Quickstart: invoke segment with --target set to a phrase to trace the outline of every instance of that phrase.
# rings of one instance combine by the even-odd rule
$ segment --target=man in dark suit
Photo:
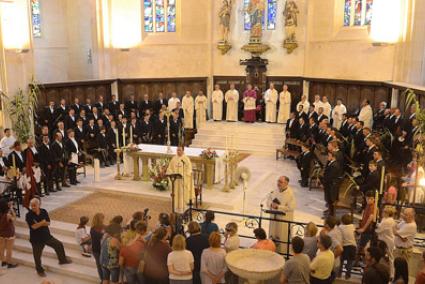
[[[374,119],[373,128],[377,130],[382,130],[384,127],[385,112],[387,108],[386,109],[387,103],[385,102],[381,102],[378,109],[375,113],[374,115]]]
[[[77,119],[77,125],[74,129],[75,135],[75,139],[77,140],[79,148],[82,149],[83,149],[84,142],[85,136],[85,131],[82,119],[78,118],[80,119]]]
[[[153,109],[153,105],[151,101],[149,99],[149,95],[144,93],[143,100],[139,105],[138,109],[139,113],[139,117],[142,118],[143,118],[146,110],[151,110]]]
[[[102,114],[105,107],[104,98],[103,96],[99,96],[98,99],[97,104],[96,102],[95,106],[98,110],[100,116]]]
[[[105,127],[102,127],[96,137],[97,145],[97,149],[98,157],[100,161],[100,166],[103,167],[109,167],[110,165],[110,160],[108,154],[108,144],[106,135],[106,131]]]
[[[168,106],[168,102],[165,98],[164,100],[164,96],[162,92],[159,92],[158,97],[158,99],[154,102],[153,107],[153,109],[154,115],[158,116],[160,111],[162,108],[162,106]]]
[[[55,113],[55,119],[61,121],[63,121],[68,112],[68,106],[67,108],[65,99],[61,99],[60,102],[60,104],[58,108],[56,108]]]
[[[318,143],[318,136],[319,130],[316,121],[313,117],[310,117],[309,122],[309,127],[308,132],[309,138],[313,140],[315,144],[317,141]]]
[[[390,120],[390,130],[393,135],[395,135],[397,131],[402,129],[404,125],[404,121],[399,108],[397,108],[394,110],[394,114]]]
[[[85,141],[87,144],[87,148],[90,149],[96,148],[96,137],[99,131],[98,127],[95,124],[94,118],[93,120],[92,117],[89,121],[89,123],[85,128],[84,130],[85,134]]]
[[[317,118],[318,116],[314,109],[314,105],[310,105],[309,110],[307,114],[308,119],[310,120],[310,118],[313,118],[317,124],[318,121]]]
[[[177,109],[176,108],[173,112],[171,117],[170,118],[170,135],[171,145],[174,146],[179,146],[179,143],[184,141],[179,141],[184,138],[181,137],[181,131],[182,123],[179,116],[179,110]]]
[[[145,114],[145,115],[142,122],[141,123],[141,142],[147,144],[151,144],[153,139],[153,124],[150,120],[150,114]]]
[[[137,113],[138,109],[137,101],[135,99],[135,95],[130,95],[130,97],[128,101],[126,101],[125,106],[125,110],[126,114],[130,114],[133,111]]]
[[[342,120],[341,125],[339,131],[341,135],[345,138],[347,138],[349,135],[349,121],[345,112],[342,116]]]
[[[61,189],[60,181],[62,183],[62,187],[69,187],[65,179],[65,167],[67,162],[65,146],[63,144],[63,139],[61,134],[56,132],[54,141],[51,145],[51,149],[54,161],[53,174],[55,178],[56,186],[57,190],[60,191]]]
[[[131,119],[130,126],[132,134],[131,140],[132,138],[132,143],[139,144],[141,141],[141,124],[136,117],[134,117]]]
[[[297,114],[297,118],[299,119],[301,118],[305,120],[303,121],[307,121],[308,119],[308,115],[306,113],[305,111],[304,113],[303,106],[301,103],[299,106],[298,104]]]
[[[305,121],[305,119],[301,117],[298,120],[299,122],[298,139],[304,142],[306,142],[309,136],[309,127]]]
[[[74,99],[74,104],[72,104],[70,108],[74,109],[75,114],[79,114],[81,109],[84,107],[81,104],[80,106],[79,99],[80,98],[76,97]]]
[[[153,123],[153,135],[152,133],[153,138],[153,142],[154,144],[163,145],[165,144],[167,135],[167,121],[165,116],[164,115],[164,111],[160,110],[158,117],[154,118]]]
[[[121,143],[119,142],[122,141],[122,136],[121,136],[115,120],[110,121],[110,126],[106,131],[106,138],[108,153],[109,158],[110,156],[110,160],[111,164],[115,164],[116,160],[116,153],[113,151],[118,148]],[[117,142],[117,136],[118,138],[118,145]]]
[[[292,138],[297,139],[298,137],[299,124],[296,118],[296,114],[297,113],[293,112],[290,114],[290,118],[287,120],[286,127],[285,131],[288,138]]]
[[[297,161],[297,166],[300,171],[301,175],[301,178],[300,183],[302,187],[308,187],[308,181],[310,173],[311,163],[313,156],[307,144],[302,144],[301,148],[302,152],[298,158]]]
[[[342,151],[340,149],[337,141],[335,140],[333,140],[329,142],[327,146],[329,152],[332,152],[335,158],[336,165],[339,170],[338,176],[342,176],[344,175],[344,167],[345,165],[344,160],[344,155]]]
[[[75,110],[72,108],[71,107],[68,111],[68,113],[65,118],[64,121],[64,126],[66,130],[70,129],[74,129],[76,126],[76,121],[77,119],[75,114]]]
[[[103,121],[103,125],[107,128],[111,127],[110,126],[110,120],[109,115],[110,117],[110,112],[109,108],[105,107],[103,110],[103,112],[101,116],[101,118]]]
[[[49,142],[49,136],[45,135],[43,135],[41,144],[38,148],[38,152],[41,157],[43,157],[40,161],[40,167],[43,173],[43,177],[44,189],[46,195],[50,195],[50,192],[56,192],[56,191],[53,187],[53,177],[52,173],[54,168],[54,159]]]
[[[335,216],[335,204],[338,198],[339,192],[339,178],[340,178],[339,174],[340,170],[338,168],[334,154],[332,152],[328,152],[328,161],[324,171],[324,175],[322,179],[322,183],[324,188],[325,200],[328,206],[328,212],[330,216]]]
[[[119,107],[118,111],[116,113],[115,119],[119,119],[117,118],[121,115],[123,117],[128,116],[126,115],[130,115],[130,113],[126,113],[125,105],[124,104],[120,104]]]
[[[374,160],[377,166],[377,170],[379,175],[381,174],[383,166],[384,168],[385,166],[385,161],[383,160],[382,153],[379,151],[375,151],[373,154]]]
[[[355,125],[355,129],[356,131],[353,136],[353,142],[355,147],[355,151],[356,155],[355,156],[355,160],[359,162],[361,161],[361,155],[365,147],[364,137],[363,130],[363,122],[361,121],[357,121]]]
[[[324,111],[323,107],[319,107],[318,110],[318,114],[317,119],[319,123],[325,119],[330,119],[322,112]]]
[[[15,166],[22,174],[22,172],[25,166],[25,157],[22,152],[21,147],[21,145],[19,141],[15,141],[12,147],[13,151],[9,154],[8,159],[8,163],[11,167]]]
[[[377,166],[376,162],[372,161],[368,164],[369,172],[365,180],[359,187],[360,191],[366,194],[366,192],[371,191],[375,191],[379,190],[380,184],[380,178],[379,174],[377,170]]]
[[[67,133],[68,137],[67,141],[65,143],[65,147],[67,155],[66,162],[67,160],[67,170],[71,185],[77,185],[78,181],[77,180],[77,172],[76,174],[78,164],[79,162],[79,158],[81,155],[81,151],[79,147],[78,143],[75,137],[75,133],[73,129],[68,129]]]
[[[86,98],[86,102],[84,106],[84,107],[86,111],[86,115],[89,116],[92,112],[92,106],[93,108],[91,101],[91,99],[90,98]]]
[[[117,113],[119,109],[119,105],[120,105],[118,100],[116,99],[116,95],[112,94],[111,99],[111,100],[107,105],[109,109],[111,114],[113,114],[116,118]]]
[[[45,108],[43,116],[43,125],[47,125],[49,128],[53,128],[55,125],[56,114],[55,109],[55,105],[54,101],[50,101],[49,104],[50,105],[46,108]]]
[[[64,124],[64,122],[63,121],[59,121],[57,124],[57,125],[56,129],[54,129],[51,135],[52,138],[54,138],[56,133],[58,133],[58,132],[62,135],[63,139],[66,139],[66,130]]]

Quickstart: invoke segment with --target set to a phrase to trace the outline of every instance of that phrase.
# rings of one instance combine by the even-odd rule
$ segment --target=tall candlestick
[[[116,149],[119,149],[120,148],[119,141],[119,134],[118,129],[114,129],[115,136],[116,140]]]
[[[130,129],[130,144],[133,144],[133,127],[131,124]]]
[[[125,139],[126,141],[125,136],[125,126],[123,126],[123,130],[122,134],[123,138],[123,147],[127,146],[126,145],[126,143]]]
[[[384,182],[385,170],[385,166],[383,166],[381,171],[381,175],[380,188],[379,193],[381,196],[383,192]]]

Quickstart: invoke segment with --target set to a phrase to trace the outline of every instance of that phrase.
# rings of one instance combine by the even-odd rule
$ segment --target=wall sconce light
[[[373,15],[371,25],[370,36],[372,40],[372,46],[384,46],[397,43],[400,39],[404,28],[405,8],[407,4],[403,4],[401,0],[375,0],[373,4]]]

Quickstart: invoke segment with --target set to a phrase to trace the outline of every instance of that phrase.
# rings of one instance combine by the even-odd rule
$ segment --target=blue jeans
[[[119,280],[120,273],[120,269],[119,267],[115,268],[109,269],[105,267],[102,267],[102,280],[106,280],[110,281],[114,283],[117,283]]]
[[[97,269],[100,280],[104,279],[103,278],[103,274],[102,267],[100,263],[100,252],[93,252],[93,257],[94,257]]]
[[[144,284],[144,281],[143,274],[139,273],[138,272],[136,268],[129,267],[125,267],[127,268],[124,268],[124,274],[128,284]]]

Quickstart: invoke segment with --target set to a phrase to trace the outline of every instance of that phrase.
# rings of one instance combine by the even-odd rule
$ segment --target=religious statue
[[[229,43],[230,26],[230,22],[232,6],[232,0],[223,0],[223,3],[221,7],[218,15],[220,20],[221,38],[218,44],[218,49],[220,49],[223,55],[227,53],[231,48],[231,46]]]
[[[249,4],[247,12],[249,13],[250,17],[251,31],[250,38],[252,39],[256,39],[261,40],[262,34],[263,18],[265,7],[265,5],[264,0],[251,0]]]
[[[286,1],[285,8],[283,14],[285,18],[285,31],[286,37],[283,44],[283,47],[287,49],[287,53],[289,54],[293,52],[298,46],[296,38],[296,27],[298,26],[297,15],[299,12],[298,8],[295,2],[293,1]]]

